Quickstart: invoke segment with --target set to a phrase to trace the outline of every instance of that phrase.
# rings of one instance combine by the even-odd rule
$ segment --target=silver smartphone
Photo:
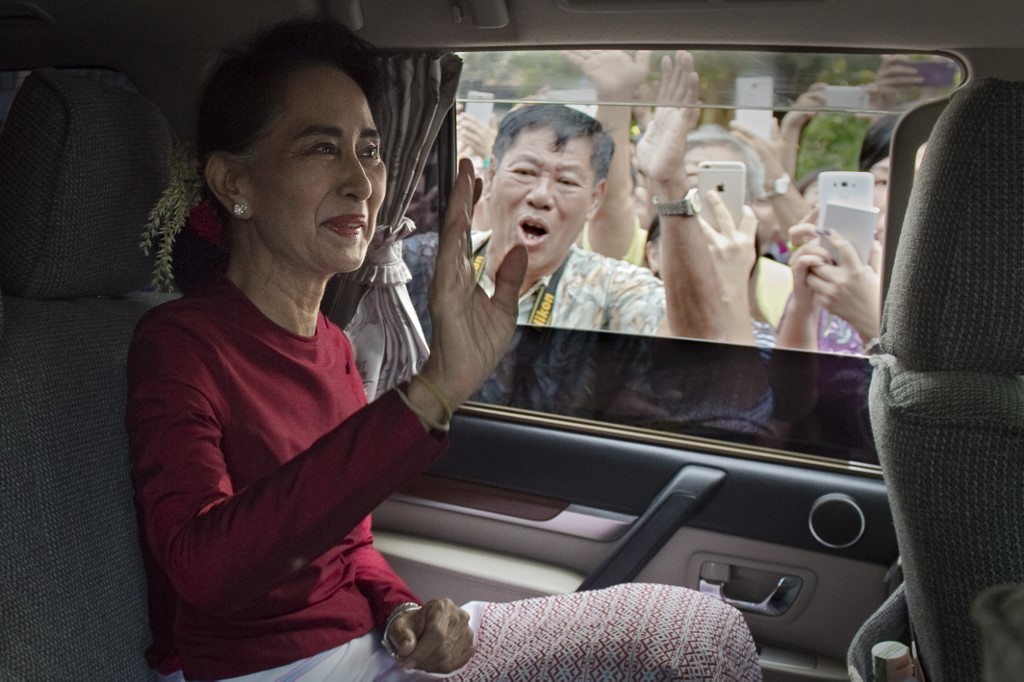
[[[734,223],[738,228],[743,216],[743,208],[746,198],[746,168],[744,163],[736,161],[703,161],[698,168],[698,185],[703,203],[702,217],[714,227],[718,227],[717,223],[706,199],[707,192],[714,189],[720,196],[734,219]]]
[[[846,171],[830,171],[821,173],[818,180],[819,194],[818,202],[819,212],[817,225],[819,230],[826,230],[824,207],[830,202],[835,202],[847,205],[866,208],[874,206],[874,176],[869,172]]]
[[[736,110],[734,114],[735,121],[756,135],[766,140],[772,140],[773,122],[774,115],[772,109],[774,102],[773,77],[768,76],[761,77],[737,77],[735,83],[736,92],[735,99]]]
[[[870,93],[862,86],[850,86],[828,85],[821,90],[821,94],[824,98],[826,107],[833,109],[846,110],[862,110],[870,107]]]

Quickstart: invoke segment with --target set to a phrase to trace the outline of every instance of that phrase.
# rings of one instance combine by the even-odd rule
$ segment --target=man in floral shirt
[[[649,270],[578,248],[575,243],[584,222],[592,216],[603,198],[608,168],[614,146],[596,121],[577,111],[557,105],[541,105],[518,110],[506,116],[494,148],[495,159],[486,175],[485,200],[494,212],[494,230],[473,234],[479,283],[489,294],[493,291],[491,270],[514,241],[525,243],[530,253],[530,266],[520,298],[520,323],[654,335],[663,325],[667,314],[664,286]],[[434,234],[406,241],[405,257],[414,272],[413,297],[425,304],[426,283],[417,277],[427,275],[433,260]],[[547,293],[547,305],[539,307]]]

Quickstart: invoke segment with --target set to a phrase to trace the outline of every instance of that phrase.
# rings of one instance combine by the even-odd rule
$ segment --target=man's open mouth
[[[520,236],[524,244],[528,246],[532,244],[540,243],[548,235],[548,230],[546,226],[534,221],[527,219],[519,221],[519,230]]]

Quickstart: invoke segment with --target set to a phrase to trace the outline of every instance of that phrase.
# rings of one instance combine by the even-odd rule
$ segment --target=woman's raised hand
[[[480,195],[481,183],[474,175],[472,163],[466,158],[459,162],[458,173],[440,233],[435,273],[429,289],[429,305],[433,331],[430,346],[430,355],[421,372],[447,399],[450,407],[455,408],[474,393],[507,350],[517,322],[519,290],[528,264],[526,248],[518,244],[510,249],[496,271],[494,296],[489,296],[478,286],[472,263],[470,228],[473,208]],[[423,409],[439,401],[419,381],[409,386],[409,398]]]

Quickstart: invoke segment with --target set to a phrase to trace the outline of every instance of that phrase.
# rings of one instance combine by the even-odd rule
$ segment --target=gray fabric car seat
[[[981,78],[956,93],[935,125],[903,227],[883,316],[882,355],[878,357],[870,395],[871,416],[876,444],[889,492],[905,576],[905,590],[910,619],[930,681],[981,679],[981,640],[969,613],[973,598],[994,583],[1024,582],[1024,383],[1024,177],[1024,84]]]
[[[157,297],[130,293],[148,285],[151,265],[137,247],[147,215],[166,183],[173,134],[158,108],[137,94],[41,68],[27,78],[18,93],[0,137],[0,286],[2,297],[0,348],[0,680],[142,680],[150,677],[142,653],[149,642],[145,580],[135,521],[124,422],[126,352],[136,321]]]

